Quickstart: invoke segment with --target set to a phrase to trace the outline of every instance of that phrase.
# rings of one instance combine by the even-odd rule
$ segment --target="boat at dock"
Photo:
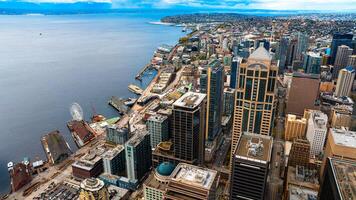
[[[133,84],[130,84],[128,87],[129,90],[134,93],[138,95],[142,95],[143,91],[141,88]]]
[[[112,106],[114,108],[121,114],[125,114],[127,113],[129,109],[128,108],[125,104],[125,100],[121,98],[115,97],[117,96],[112,96],[108,102],[108,104]]]

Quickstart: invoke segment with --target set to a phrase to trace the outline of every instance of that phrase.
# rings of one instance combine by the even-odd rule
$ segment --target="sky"
[[[182,8],[227,9],[256,9],[279,10],[329,10],[334,11],[356,10],[356,0],[0,0],[3,3],[19,2],[44,3],[75,3],[77,2],[104,3],[110,4],[111,8],[160,8],[164,9],[169,8]]]

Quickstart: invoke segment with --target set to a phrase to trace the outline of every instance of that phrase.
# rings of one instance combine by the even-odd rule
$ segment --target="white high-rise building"
[[[310,111],[308,122],[307,132],[306,136],[311,145],[310,154],[311,157],[316,156],[323,152],[323,149],[327,133],[327,123],[328,119],[327,115],[320,111],[316,110],[310,110],[309,113]]]
[[[352,68],[354,67],[349,66],[344,69],[340,70],[338,77],[337,82],[335,93],[335,96],[339,97],[344,96],[349,96],[351,90],[353,85],[353,83],[355,76],[355,70]]]

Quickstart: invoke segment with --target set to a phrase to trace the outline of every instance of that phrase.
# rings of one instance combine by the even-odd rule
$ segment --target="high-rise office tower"
[[[108,125],[106,131],[107,129],[106,139],[109,143],[118,144],[124,145],[125,143],[128,139],[129,130],[126,128],[121,128],[116,125]]]
[[[150,143],[150,135],[148,132],[144,131],[145,132],[138,132],[134,134],[134,135],[125,145],[126,163],[127,175],[130,180],[136,180],[140,181],[150,169],[152,164],[151,155],[152,151]]]
[[[331,47],[331,57],[330,64],[334,65],[335,60],[338,49],[339,46],[344,45],[351,47],[352,44],[353,34],[348,34],[336,33],[332,35],[334,36],[333,37]]]
[[[292,144],[290,154],[288,158],[288,166],[291,166],[296,167],[297,165],[299,166],[303,166],[307,167],[309,163],[310,149],[310,144],[308,140],[304,139],[294,139],[293,143]]]
[[[296,52],[297,43],[297,39],[294,38],[290,40],[288,47],[287,53],[287,57],[286,66],[290,66],[292,65],[294,60],[295,60]]]
[[[309,111],[308,124],[306,136],[307,140],[310,142],[311,146],[310,156],[316,156],[320,155],[323,151],[323,149],[327,133],[327,126],[328,119],[327,115],[320,111],[315,110],[311,110]]]
[[[352,50],[349,46],[343,45],[342,45],[338,47],[336,56],[333,71],[333,78],[337,78],[340,70],[346,67],[348,62],[349,56],[352,55],[353,49]]]
[[[217,198],[216,193],[217,187],[219,183],[220,178],[217,171],[211,169],[199,167],[190,164],[180,163],[174,170],[171,175],[171,179],[168,184],[164,198],[166,200],[214,200]]]
[[[228,116],[233,116],[234,108],[235,99],[235,95],[236,93],[234,89],[229,88],[225,88],[224,91],[223,109],[223,115]]]
[[[179,159],[186,160],[190,162],[198,164],[202,164],[204,160],[205,133],[205,125],[206,117],[205,119],[206,107],[206,94],[190,92],[187,92],[181,97],[173,104],[173,112],[172,116],[173,120],[173,136],[174,156]]]
[[[324,179],[321,185],[319,193],[319,199],[324,200],[347,200],[356,199],[356,186],[355,182],[356,160],[348,160],[340,158],[328,158],[327,161],[325,171],[323,175]]]
[[[270,42],[266,39],[259,39],[261,40],[256,40],[255,43],[255,47],[256,49],[262,46],[263,47],[268,51],[269,51],[270,47]]]
[[[350,55],[348,58],[347,66],[352,66],[355,70],[356,68],[356,55]]]
[[[231,68],[230,83],[230,88],[234,88],[235,90],[237,81],[239,67],[240,63],[240,59],[238,57],[234,57],[231,64]]]
[[[313,52],[308,52],[304,54],[303,65],[304,72],[310,74],[320,74],[321,66],[321,62],[322,58],[320,55]]]
[[[122,145],[118,145],[118,146],[105,152],[102,156],[103,163],[104,173],[115,175],[119,175],[121,172],[125,171],[125,153],[124,146]]]
[[[237,147],[233,154],[232,160],[233,160],[231,176],[230,191],[230,199],[235,200],[244,200],[248,199],[259,200],[263,200],[265,194],[268,171],[271,159],[271,156],[273,141],[272,137],[268,136],[261,135],[248,133],[244,133],[241,138]]]
[[[224,68],[218,60],[213,60],[215,61],[210,62],[207,69],[203,70],[200,80],[201,82],[200,88],[202,93],[207,93],[207,100],[206,125],[205,136],[206,140],[210,142],[215,140],[216,136],[218,136],[221,132],[222,107],[223,96],[224,82]]]
[[[307,124],[307,120],[305,118],[297,119],[297,117],[296,115],[288,114],[287,117],[285,124],[285,140],[293,141],[296,138],[302,138],[305,136]]]
[[[168,117],[163,115],[157,114],[155,114],[148,118],[146,123],[147,129],[148,130],[150,134],[150,138],[151,146],[152,148],[156,148],[156,146],[161,142],[166,141],[170,138],[169,137]]]
[[[336,157],[348,160],[352,160],[356,161],[356,132],[347,130],[348,129],[342,128],[331,128],[329,131],[323,158],[323,161],[320,172],[321,172],[321,176],[322,178],[324,172],[325,166],[327,163],[327,158],[330,157]]]
[[[298,32],[297,37],[297,42],[298,40],[296,51],[296,59],[298,60],[302,60],[303,58],[303,53],[305,53],[306,52],[308,47],[309,39],[308,35],[304,34],[305,33]]]
[[[276,102],[276,97],[275,99],[277,77],[278,67],[272,63],[272,59],[268,51],[262,47],[261,47],[254,51],[248,59],[247,63],[241,63],[237,87],[236,90],[236,98],[233,125],[231,155],[232,155],[237,145],[239,139],[243,132],[248,132],[266,135],[270,135],[271,127],[273,123],[273,118]]]
[[[277,55],[277,59],[279,60],[279,73],[282,74],[287,66],[287,57],[289,42],[289,37],[282,37],[280,41]]]
[[[105,185],[103,181],[99,179],[95,178],[90,178],[82,181],[80,185],[80,192],[79,199],[82,200],[92,200],[96,199],[105,200],[109,200],[109,195],[108,190]]]
[[[353,67],[349,66],[344,69],[340,70],[337,81],[335,93],[335,96],[340,97],[345,96],[349,96],[350,93],[352,88],[355,77],[355,71]]]
[[[293,75],[290,88],[288,94],[287,93],[288,99],[286,105],[286,114],[293,114],[299,116],[303,116],[305,109],[317,109],[316,102],[318,98],[319,94],[320,76],[315,74],[309,74],[294,72]],[[307,90],[304,88],[308,88]]]

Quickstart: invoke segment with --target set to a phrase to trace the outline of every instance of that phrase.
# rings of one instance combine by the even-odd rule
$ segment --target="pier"
[[[135,78],[136,79],[138,80],[142,80],[142,75],[143,77],[144,72],[152,67],[152,64],[148,63],[150,64],[145,65],[138,73]]]
[[[125,100],[117,97],[116,96],[112,96],[110,100],[108,102],[109,106],[110,105],[114,108],[121,114],[126,114],[128,111],[128,107],[124,104]]]

